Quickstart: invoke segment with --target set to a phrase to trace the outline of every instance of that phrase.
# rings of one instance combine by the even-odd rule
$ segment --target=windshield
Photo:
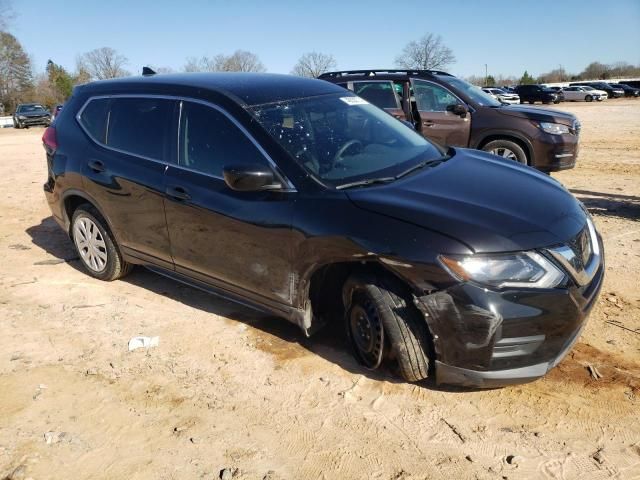
[[[446,75],[437,75],[439,80],[451,86],[460,92],[463,93],[473,101],[479,105],[496,107],[502,105],[502,103],[484,91],[479,87],[470,84],[465,81],[458,78]]]
[[[414,131],[388,114],[359,97],[342,94],[334,94],[257,106],[251,109],[255,117],[268,132],[297,162],[318,179],[334,187],[362,180],[392,177],[423,161],[443,157],[443,152]]]
[[[21,113],[28,113],[35,112],[44,111],[44,107],[40,105],[35,104],[33,105],[23,105],[18,108],[18,112]]]

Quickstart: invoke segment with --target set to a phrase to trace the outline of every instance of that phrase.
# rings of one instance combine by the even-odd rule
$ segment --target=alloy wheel
[[[501,147],[499,147],[492,150],[490,150],[490,153],[497,155],[510,160],[518,161],[518,158],[514,152],[507,148]]]

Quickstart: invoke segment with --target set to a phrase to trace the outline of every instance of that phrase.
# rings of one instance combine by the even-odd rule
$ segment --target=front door
[[[165,207],[173,257],[177,271],[234,293],[245,294],[250,291],[261,300],[267,299],[286,304],[291,302],[290,254],[292,237],[291,220],[295,193],[269,191],[241,192],[230,190],[223,178],[223,166],[256,164],[269,165],[269,161],[239,125],[224,111],[212,105],[186,101],[181,104],[178,165],[168,167],[165,177]]]
[[[430,81],[418,79],[411,79],[412,90],[415,103],[412,107],[417,110],[419,118],[416,119],[417,129],[424,136],[442,146],[452,146],[467,147],[469,142],[471,119],[471,113],[469,112],[462,116],[446,110],[449,105],[463,104],[463,102],[451,92],[442,86]]]

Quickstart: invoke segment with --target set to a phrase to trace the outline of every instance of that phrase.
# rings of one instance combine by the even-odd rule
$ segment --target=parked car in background
[[[593,89],[592,87],[584,86],[570,86],[563,89],[564,95],[566,101],[582,101],[591,102],[595,100],[598,101],[602,101],[608,97],[606,92]]]
[[[58,104],[53,108],[52,115],[52,122],[58,116],[63,107],[63,105],[62,104]]]
[[[577,158],[580,124],[574,115],[556,110],[532,108],[519,105],[505,105],[479,88],[445,72],[420,70],[357,70],[324,73],[320,78],[339,85],[355,93],[399,119],[410,123],[424,136],[442,146],[467,147],[479,149],[531,166],[545,172],[573,168]]]
[[[442,149],[351,92],[327,82],[286,75],[229,73],[158,75],[103,81],[77,87],[55,124],[43,136],[49,175],[43,189],[54,218],[69,236],[87,275],[107,281],[125,276],[136,263],[168,277],[286,319],[299,326],[307,337],[329,322],[342,324],[356,359],[371,371],[391,361],[405,380],[415,382],[435,373],[436,382],[481,387],[493,387],[536,380],[558,364],[576,343],[599,294],[604,274],[604,247],[587,210],[563,185],[532,169],[483,152],[457,148]],[[468,90],[501,108],[498,102],[477,89],[450,76],[446,95]],[[415,97],[429,94],[415,82]]]
[[[629,81],[619,82],[623,84],[631,87],[640,89],[640,80],[633,80]]]
[[[500,101],[500,102],[510,104],[520,104],[520,99],[517,93],[510,93],[498,88],[494,87],[483,87],[482,90]]]
[[[623,97],[625,93],[623,89],[618,87],[613,87],[609,84],[605,82],[601,81],[591,81],[589,82],[576,82],[570,83],[570,86],[590,86],[598,90],[605,91],[609,98],[616,98]]]
[[[541,85],[517,85],[516,91],[520,97],[520,102],[533,104],[537,102],[540,102],[544,104],[557,103],[560,101],[556,92]]]
[[[624,96],[627,97],[631,97],[638,98],[640,95],[640,89],[628,86],[629,85],[618,83],[611,83],[613,84],[609,84],[614,88],[621,88],[624,92]]]
[[[28,104],[19,104],[13,116],[14,128],[19,129],[37,125],[48,126],[51,122],[51,112],[40,104],[34,103],[30,103]]]

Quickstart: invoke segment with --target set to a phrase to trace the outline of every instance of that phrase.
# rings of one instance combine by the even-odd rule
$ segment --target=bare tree
[[[120,54],[114,49],[107,47],[103,47],[84,53],[77,58],[77,70],[86,72],[92,80],[99,80],[122,77],[131,74],[123,67],[128,63],[128,59],[124,55]]]
[[[10,0],[0,0],[0,31],[4,31],[8,29],[9,25],[15,17],[15,14]]]
[[[7,111],[11,111],[11,109],[28,95],[33,85],[32,65],[29,57],[17,39],[12,35],[6,32],[0,32],[0,102],[3,103]]]
[[[227,55],[219,54],[214,57],[208,57],[204,56],[200,58],[192,57],[188,58],[183,71],[190,72],[262,72],[267,71],[259,59],[257,55],[248,51],[238,50],[231,55]]]
[[[316,52],[315,51],[303,54],[293,68],[291,73],[298,76],[316,78],[326,72],[336,68],[336,61],[333,55]]]
[[[443,69],[457,61],[451,49],[444,45],[440,36],[428,33],[416,41],[412,41],[405,46],[401,54],[397,56],[395,62],[398,67],[409,69]]]

